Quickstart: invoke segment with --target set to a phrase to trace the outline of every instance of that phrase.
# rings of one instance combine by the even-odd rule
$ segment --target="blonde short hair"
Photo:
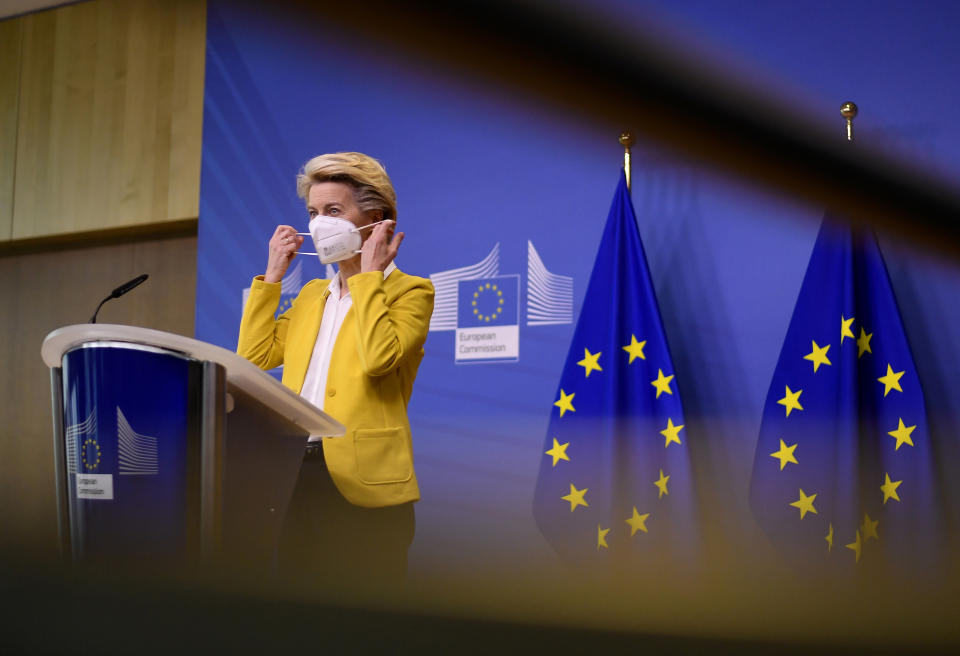
[[[322,182],[342,182],[352,187],[357,204],[362,211],[379,210],[383,212],[383,219],[396,219],[396,195],[392,184],[383,166],[375,159],[365,154],[354,152],[341,152],[316,156],[305,163],[297,176],[297,195],[306,202],[311,185]]]

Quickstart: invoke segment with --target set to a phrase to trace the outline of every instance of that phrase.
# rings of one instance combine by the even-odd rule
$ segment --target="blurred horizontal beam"
[[[960,194],[944,182],[934,180],[859,144],[852,148],[844,139],[844,122],[839,113],[841,102],[857,98],[837,98],[837,130],[828,134],[812,120],[729,77],[691,60],[683,53],[659,43],[654,35],[631,29],[630,33],[573,10],[570,4],[466,0],[459,2],[365,0],[345,3],[294,3],[301,19],[308,14],[358,33],[357,49],[378,48],[386,43],[422,57],[433,68],[476,76],[544,101],[587,122],[611,125],[611,162],[615,157],[615,138],[621,127],[629,127],[642,137],[731,172],[829,208],[858,222],[895,232],[918,244],[960,257]]]

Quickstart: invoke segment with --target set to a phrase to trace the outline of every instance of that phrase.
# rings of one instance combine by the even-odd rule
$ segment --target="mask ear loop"
[[[295,251],[295,255],[309,255],[318,256],[318,254],[314,252]],[[312,236],[311,233],[298,232],[295,234],[303,236]]]
[[[358,233],[368,228],[374,227],[378,225],[379,221],[357,228],[354,228],[350,231],[353,232]],[[359,255],[362,251],[360,250],[355,250],[354,253]]]

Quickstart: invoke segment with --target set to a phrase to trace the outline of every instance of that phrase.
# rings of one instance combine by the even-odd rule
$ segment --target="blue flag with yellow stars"
[[[534,501],[534,515],[541,532],[567,563],[620,563],[627,565],[653,562],[638,555],[688,553],[695,547],[694,498],[684,417],[675,374],[625,178],[621,175],[553,404],[542,454]]]
[[[936,487],[934,454],[931,448],[923,393],[885,265],[875,238],[826,216],[817,238],[767,397],[754,463],[750,495],[753,509],[766,533],[798,566],[883,567],[882,563],[933,563],[938,555],[941,522]]]

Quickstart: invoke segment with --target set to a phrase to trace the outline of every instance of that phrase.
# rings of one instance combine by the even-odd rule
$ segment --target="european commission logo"
[[[99,500],[114,500],[113,466],[103,462],[104,455],[99,438],[109,441],[107,436],[98,433],[96,409],[92,409],[85,421],[65,427],[65,444],[67,472],[75,476],[76,494],[78,499]],[[159,472],[158,441],[156,437],[138,433],[133,429],[120,407],[116,407],[117,424],[116,459],[116,472],[121,476],[156,476]]]
[[[458,304],[455,361],[459,363],[486,361],[516,361],[519,356],[519,275],[509,275],[458,281]]]
[[[453,330],[456,334],[454,359],[456,363],[509,362],[519,360],[519,329],[522,322],[528,326],[565,325],[573,323],[573,278],[550,272],[531,241],[527,241],[526,301],[521,304],[521,278],[520,274],[500,275],[500,244],[496,244],[487,256],[476,264],[429,275],[435,289],[435,305],[429,331]]]

